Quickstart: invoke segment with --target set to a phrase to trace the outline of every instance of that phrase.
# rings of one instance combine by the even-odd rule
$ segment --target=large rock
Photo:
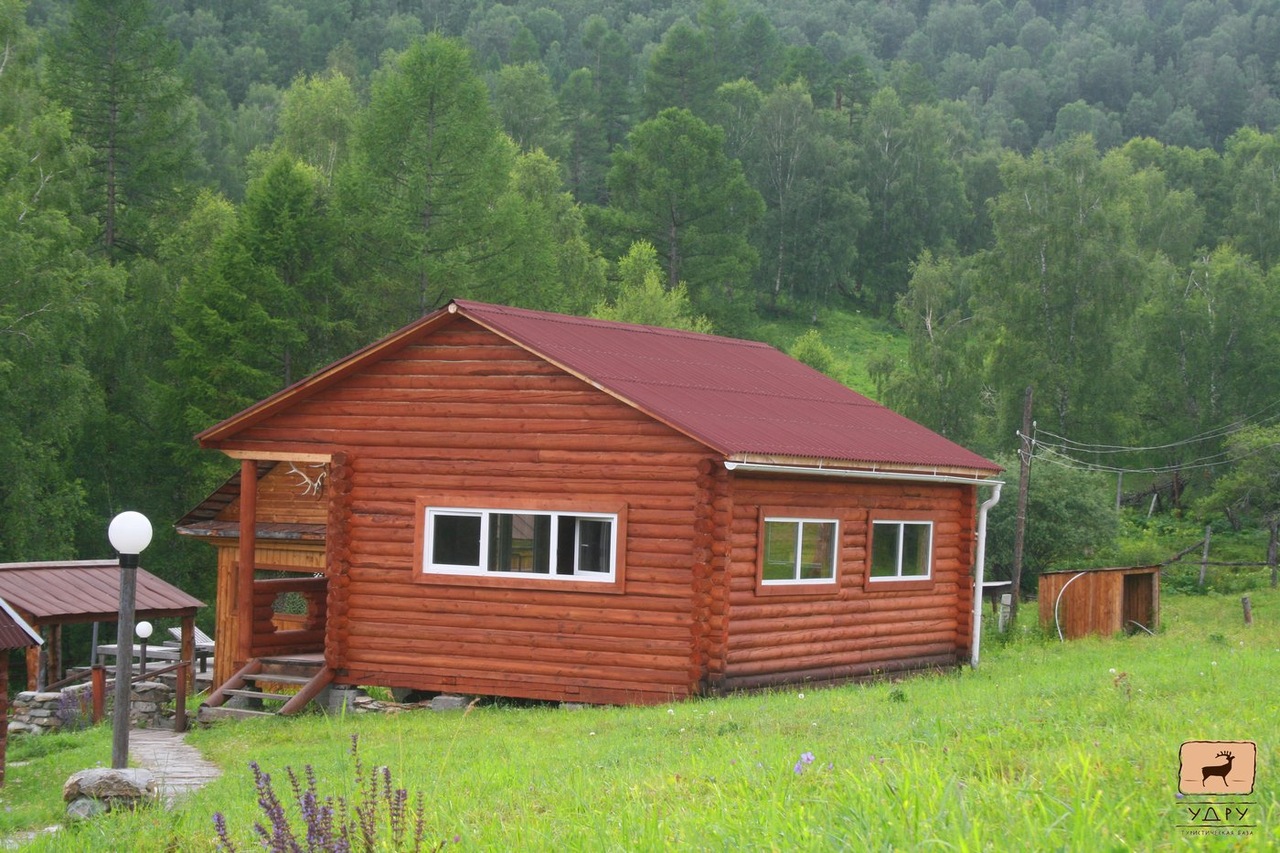
[[[119,808],[131,809],[158,801],[159,790],[151,770],[137,768],[121,769],[93,768],[76,772],[65,782],[63,794],[68,816],[74,818],[86,818],[102,812]]]

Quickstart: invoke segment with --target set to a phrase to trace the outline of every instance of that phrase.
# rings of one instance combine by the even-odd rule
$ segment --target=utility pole
[[[1020,586],[1024,546],[1030,468],[1033,449],[1033,435],[1034,423],[1032,419],[1033,397],[1033,386],[1027,386],[1025,394],[1022,428],[1019,433],[1020,444],[1019,448],[1020,470],[1012,559],[1011,595],[1009,620],[1011,624],[1015,622],[1020,595]]]

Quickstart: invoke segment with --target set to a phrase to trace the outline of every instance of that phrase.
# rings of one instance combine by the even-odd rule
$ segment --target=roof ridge
[[[572,315],[515,306],[509,306],[458,298],[450,301],[467,312],[481,314],[514,315],[526,318],[571,325],[582,325],[675,337],[702,340],[713,339],[722,343],[734,343],[752,347],[777,349],[769,344],[753,340],[653,325],[602,319],[588,316]]]

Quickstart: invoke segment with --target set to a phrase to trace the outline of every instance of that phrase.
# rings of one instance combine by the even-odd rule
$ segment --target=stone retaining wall
[[[80,684],[55,692],[23,691],[10,702],[9,733],[39,733],[55,732],[66,728],[72,730],[92,725],[92,684]],[[160,682],[143,681],[132,684],[131,703],[131,726],[135,728],[173,728],[173,705],[174,689]],[[114,687],[109,683],[103,714],[109,718],[113,711]]]

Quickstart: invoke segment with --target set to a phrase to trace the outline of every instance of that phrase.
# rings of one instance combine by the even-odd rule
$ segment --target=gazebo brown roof
[[[37,674],[45,669],[59,677],[62,669],[61,627],[66,624],[117,621],[119,613],[120,568],[117,559],[104,560],[31,562],[0,564],[0,598],[9,603],[16,614],[48,640],[43,647],[43,655],[34,647],[27,650],[27,689],[35,689],[42,682]],[[194,640],[195,613],[205,603],[139,567],[136,578],[135,614],[141,619],[180,618],[182,624],[184,656],[189,658]]]
[[[114,622],[119,614],[120,568],[117,560],[92,560],[13,563],[0,564],[0,597],[10,603],[32,625],[76,623],[99,621]],[[141,618],[155,618],[193,616],[204,603],[143,569],[137,569],[136,615]]]

